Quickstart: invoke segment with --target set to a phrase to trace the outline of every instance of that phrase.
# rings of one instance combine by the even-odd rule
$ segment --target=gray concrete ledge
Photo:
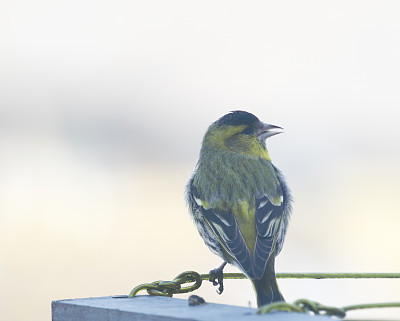
[[[132,298],[124,298],[102,297],[78,299],[61,300],[52,302],[52,321],[133,321],[137,320],[150,321],[180,321],[184,320],[199,321],[219,321],[223,320],[236,321],[272,320],[277,321],[324,321],[333,320],[329,317],[323,316],[311,316],[298,313],[276,312],[265,315],[255,315],[255,309],[242,307],[210,303],[203,304],[198,306],[188,306],[188,300],[165,297],[143,295]]]

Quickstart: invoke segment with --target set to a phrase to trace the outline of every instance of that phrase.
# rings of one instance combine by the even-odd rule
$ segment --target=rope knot
[[[265,314],[274,311],[281,311],[294,312],[305,313],[309,314],[312,313],[316,315],[324,315],[335,316],[339,318],[345,318],[345,311],[342,309],[334,307],[323,305],[323,304],[305,299],[299,299],[292,304],[284,302],[278,302],[274,303],[264,306],[257,310],[256,314]]]
[[[129,297],[135,297],[139,291],[146,290],[149,295],[158,296],[166,296],[171,297],[175,294],[180,293],[185,293],[193,291],[199,288],[202,283],[202,279],[201,275],[196,272],[192,271],[187,271],[182,273],[177,276],[171,281],[156,281],[149,283],[142,284],[134,288],[130,293]],[[194,282],[194,284],[187,286],[183,287],[180,285],[187,283],[191,283]]]

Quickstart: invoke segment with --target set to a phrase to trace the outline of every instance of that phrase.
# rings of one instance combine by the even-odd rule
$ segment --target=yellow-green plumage
[[[290,194],[281,174],[272,163],[265,145],[265,138],[273,135],[270,130],[277,127],[260,122],[254,115],[241,111],[235,111],[221,118],[210,126],[204,137],[199,160],[193,175],[187,186],[187,199],[189,208],[200,234],[208,247],[225,261],[236,265],[252,280],[257,296],[258,305],[283,300],[275,279],[274,260],[282,247],[290,213]]]

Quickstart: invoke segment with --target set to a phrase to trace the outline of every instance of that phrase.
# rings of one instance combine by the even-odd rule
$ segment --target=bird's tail
[[[268,262],[264,273],[261,279],[252,279],[253,286],[256,294],[258,307],[275,302],[281,301],[285,301],[279,289],[276,278],[275,274],[274,265],[274,257],[271,257]]]

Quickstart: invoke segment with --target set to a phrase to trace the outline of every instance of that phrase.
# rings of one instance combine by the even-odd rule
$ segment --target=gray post
[[[102,297],[78,299],[61,300],[52,302],[52,321],[133,321],[137,320],[148,321],[180,321],[184,320],[199,321],[262,321],[266,320],[275,321],[318,321],[316,320],[326,321],[333,320],[329,317],[323,316],[311,316],[299,313],[278,312],[274,312],[264,315],[255,315],[255,309],[235,306],[211,303],[207,303],[196,306],[189,306],[187,300],[174,298],[143,295],[132,298],[123,297],[125,298]]]

